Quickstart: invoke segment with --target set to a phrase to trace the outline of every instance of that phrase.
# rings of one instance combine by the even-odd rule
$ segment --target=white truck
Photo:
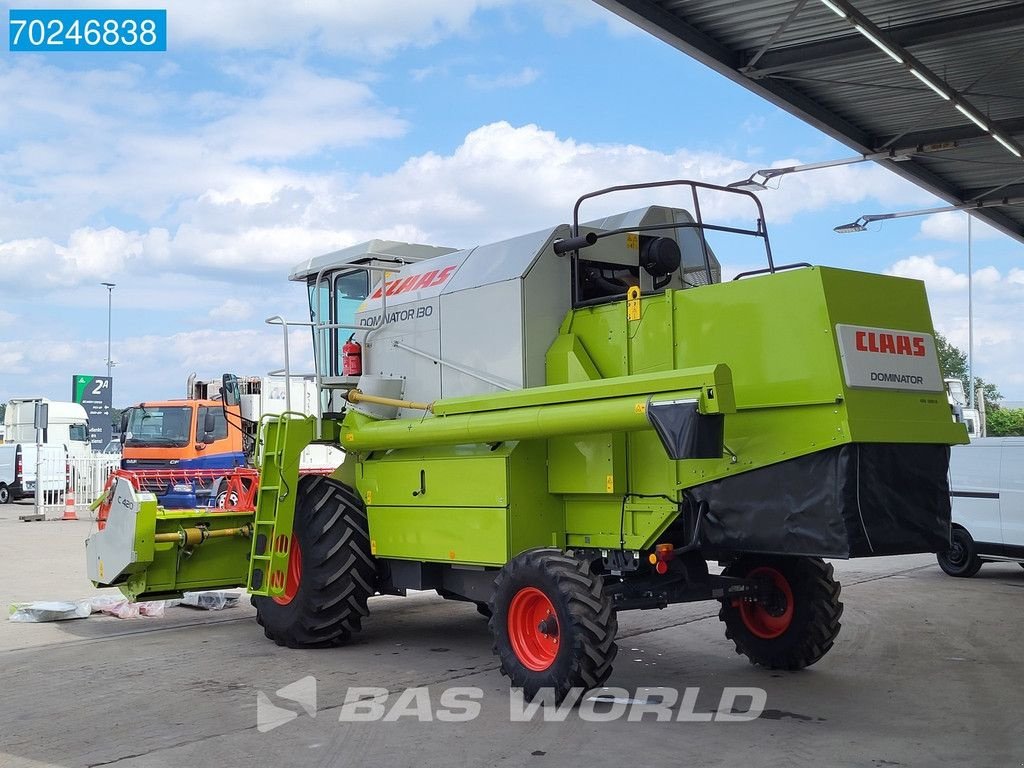
[[[33,398],[13,398],[8,401],[4,417],[5,443],[36,444],[36,431],[34,425],[34,416],[37,403],[45,403],[48,407],[48,427],[44,429],[42,442],[47,445],[63,445],[70,457],[87,456],[92,452],[89,431],[88,415],[81,405],[73,402],[55,401],[40,397]]]
[[[246,454],[251,454],[250,447],[254,444],[261,418],[267,415],[278,415],[288,410],[309,415],[317,415],[317,387],[313,376],[291,376],[287,389],[283,376],[260,376],[238,377],[240,396],[239,408],[242,419]],[[328,473],[343,462],[344,452],[330,445],[315,444],[306,447],[301,456],[299,465],[305,473]],[[198,381],[190,377],[187,386],[188,396],[193,399],[219,399],[222,380],[208,380]]]
[[[968,577],[975,575],[984,562],[1016,562],[1024,566],[1024,437],[989,437],[973,439],[969,445],[953,446],[950,461],[951,500],[953,511],[950,551],[938,554],[938,562],[943,571],[951,576]]]

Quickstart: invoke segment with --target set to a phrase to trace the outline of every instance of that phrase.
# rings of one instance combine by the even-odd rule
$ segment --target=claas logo
[[[889,333],[880,333],[860,330],[856,332],[856,347],[858,351],[920,357],[927,355],[923,337]]]
[[[429,271],[423,274],[410,276],[386,282],[386,295],[390,297],[412,291],[444,285],[458,267],[454,265],[438,270]],[[381,286],[377,288],[369,298],[374,299],[380,299],[382,294]]]

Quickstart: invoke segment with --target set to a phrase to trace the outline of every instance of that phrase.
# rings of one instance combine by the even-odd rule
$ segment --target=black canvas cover
[[[948,480],[949,447],[945,445],[850,443],[733,476],[691,489],[695,501],[708,503],[699,532],[705,552],[757,552],[845,558],[942,551],[949,548],[951,513]]]

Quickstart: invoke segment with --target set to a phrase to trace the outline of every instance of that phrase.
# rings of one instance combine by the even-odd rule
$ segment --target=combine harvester
[[[580,197],[569,224],[464,251],[379,240],[313,259],[291,276],[308,287],[313,320],[312,329],[322,410],[314,417],[286,413],[266,421],[260,445],[261,485],[255,510],[167,510],[120,479],[114,490],[109,526],[86,543],[90,577],[140,600],[184,591],[247,585],[267,638],[292,648],[342,645],[366,621],[370,596],[433,588],[446,598],[474,602],[487,617],[503,673],[530,698],[549,688],[559,700],[573,687],[598,687],[612,674],[618,611],[718,600],[726,634],[753,663],[774,669],[800,669],[826,655],[840,629],[840,587],[824,559],[947,551],[950,531],[949,446],[967,441],[966,429],[950,420],[924,287],[917,281],[803,264],[775,265],[760,203],[753,194],[695,182],[674,181],[611,188]],[[684,191],[693,212],[653,205],[581,224],[580,207],[597,196],[668,187]],[[710,240],[761,244],[767,265],[723,284]],[[310,442],[341,446],[346,460],[329,476],[299,477],[299,456]],[[752,227],[705,224],[708,197],[726,205],[749,204],[756,212]],[[227,405],[240,401],[236,381],[225,376]],[[722,575],[709,575],[708,559],[725,564]]]

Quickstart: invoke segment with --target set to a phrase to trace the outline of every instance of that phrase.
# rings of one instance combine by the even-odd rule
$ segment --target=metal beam
[[[992,30],[1024,25],[1024,2],[1005,7],[957,14],[899,26],[884,28],[887,40],[903,47],[910,47],[955,38],[959,40],[966,36]],[[752,78],[762,78],[777,72],[802,69],[835,61],[877,56],[877,48],[858,33],[837,38],[783,48],[768,52],[761,56],[756,67],[747,73]]]
[[[895,140],[900,147],[926,145],[954,141],[962,141],[983,138],[992,142],[991,136],[972,123],[965,123],[959,125],[937,128],[914,132],[910,132],[893,136],[885,136],[875,137],[876,149],[887,146],[891,142]],[[1011,119],[992,121],[992,127],[996,128],[1002,133],[1012,136],[1024,133],[1024,116]],[[1012,159],[1007,155],[1008,161]]]

